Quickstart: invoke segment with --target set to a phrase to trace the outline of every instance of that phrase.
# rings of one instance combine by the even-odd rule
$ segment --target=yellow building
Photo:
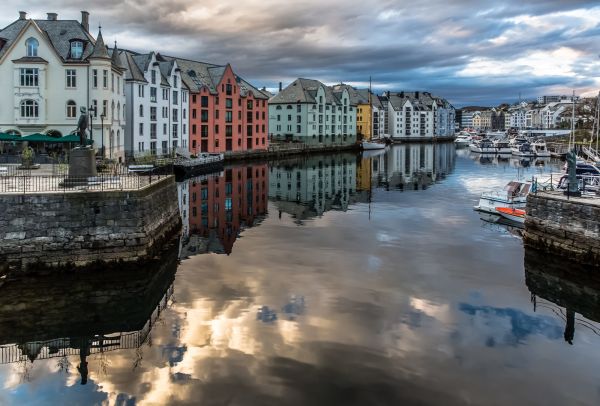
[[[361,103],[357,105],[357,135],[358,139],[371,140],[372,136],[372,107],[367,100],[367,103]]]

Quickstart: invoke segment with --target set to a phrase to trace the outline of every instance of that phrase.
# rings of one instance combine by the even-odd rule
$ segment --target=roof
[[[333,87],[328,86],[317,80],[301,78],[298,78],[284,89],[269,100],[270,104],[308,103],[316,103],[316,97],[319,87],[323,87],[325,94],[325,102],[328,104],[341,104],[339,98],[344,90],[352,89],[355,100],[360,97],[354,88],[343,84],[338,86],[337,90]],[[356,101],[352,102],[352,96],[348,90],[350,98],[350,104],[357,105]]]
[[[222,78],[227,66],[213,64],[176,57],[160,55],[166,61],[175,61],[181,72],[182,80],[192,93],[197,93],[203,88],[207,88],[211,94],[218,94],[217,88]],[[264,93],[239,76],[235,75],[236,81],[241,90],[239,95],[247,96],[251,91],[256,99],[269,99]]]
[[[93,52],[89,55],[89,58],[108,59],[110,59],[109,52],[108,54],[108,49],[104,43],[103,37],[100,29],[95,43],[95,44],[93,48]]]
[[[88,58],[94,50],[94,46],[95,42],[93,38],[77,20],[44,20],[20,19],[15,21],[0,31],[0,58],[5,54],[14,42],[18,39],[20,35],[30,24],[34,24],[45,36],[48,41],[63,61],[66,62],[80,63]],[[70,52],[71,48],[71,42],[74,40],[81,40],[84,44],[84,51],[81,59],[77,59],[71,58]]]

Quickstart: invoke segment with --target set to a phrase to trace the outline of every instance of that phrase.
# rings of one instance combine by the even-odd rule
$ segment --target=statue
[[[567,166],[568,184],[568,188],[565,194],[571,196],[580,196],[581,192],[579,191],[579,187],[578,180],[576,174],[576,169],[577,155],[573,149],[566,154]]]
[[[78,121],[77,132],[80,138],[80,144],[83,148],[87,145],[86,138],[87,140],[86,133],[87,129],[89,120],[86,107],[81,106],[83,107],[80,108],[81,115]]]

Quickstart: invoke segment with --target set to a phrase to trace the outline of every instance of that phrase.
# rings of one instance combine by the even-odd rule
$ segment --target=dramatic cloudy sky
[[[542,94],[569,93],[574,87],[579,94],[594,94],[600,87],[600,4],[596,1],[570,0],[493,0],[305,0],[301,1],[261,0],[105,0],[84,6],[91,14],[92,32],[101,22],[106,42],[117,40],[121,46],[137,50],[154,50],[216,63],[232,63],[234,70],[257,85],[275,88],[280,80],[285,85],[298,76],[316,78],[328,83],[343,82],[365,86],[372,75],[375,90],[411,90],[426,89],[446,97],[457,106],[468,104],[491,104],[518,99],[520,92],[525,98]],[[0,26],[10,23],[22,9],[35,18],[45,18],[45,12],[58,12],[60,18],[78,18],[83,2],[72,0],[46,1],[5,0]]]

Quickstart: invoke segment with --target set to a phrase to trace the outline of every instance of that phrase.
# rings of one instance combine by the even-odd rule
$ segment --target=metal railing
[[[47,192],[56,192],[65,193],[78,192],[138,190],[158,181],[169,175],[160,172],[156,173],[151,172],[147,174],[115,174],[102,173],[92,177],[71,177],[66,174],[56,175],[34,175],[27,173],[16,175],[0,175],[0,194],[21,194]]]

